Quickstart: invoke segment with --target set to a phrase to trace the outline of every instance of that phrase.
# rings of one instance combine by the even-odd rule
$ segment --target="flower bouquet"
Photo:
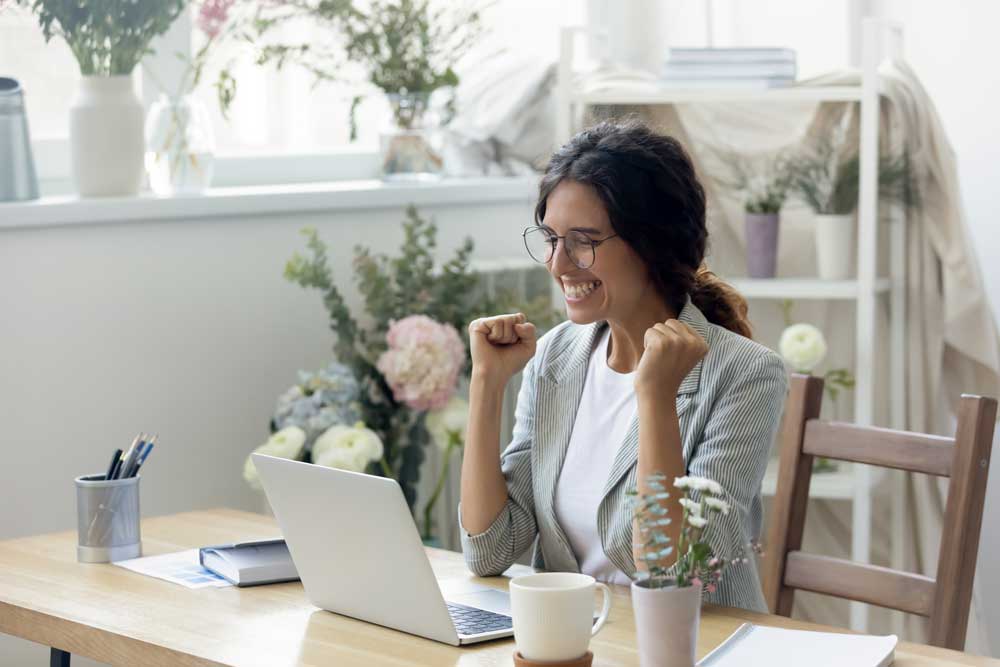
[[[313,229],[306,229],[308,255],[295,254],[286,265],[285,278],[304,287],[320,290],[335,337],[335,361],[318,373],[300,373],[299,382],[281,396],[270,427],[277,434],[296,427],[296,443],[301,432],[301,445],[290,457],[319,464],[396,478],[412,511],[416,511],[417,489],[426,448],[434,440],[443,451],[442,471],[424,509],[422,532],[425,538],[433,537],[432,510],[443,489],[452,455],[463,445],[468,408],[461,396],[469,367],[467,323],[482,315],[514,309],[532,314],[543,327],[552,320],[551,304],[540,301],[518,304],[507,294],[481,299],[480,278],[468,266],[474,244],[467,238],[449,261],[436,268],[432,252],[436,245],[436,227],[410,206],[404,226],[404,240],[398,258],[372,254],[367,248],[356,247],[353,265],[355,278],[363,303],[364,319],[355,319],[333,279],[325,245]],[[253,485],[254,470],[246,478]]]

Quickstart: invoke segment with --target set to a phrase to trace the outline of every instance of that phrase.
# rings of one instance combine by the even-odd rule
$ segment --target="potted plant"
[[[670,497],[664,476],[656,473],[648,478],[643,493],[633,491],[635,526],[634,547],[637,559],[643,566],[637,570],[631,589],[640,661],[642,667],[694,667],[702,591],[713,593],[727,565],[748,562],[746,558],[725,559],[714,554],[711,545],[702,539],[705,528],[714,515],[728,513],[730,509],[721,486],[713,480],[694,476],[675,478],[673,486],[681,492],[682,524],[676,551],[665,528],[672,522],[666,504]],[[676,553],[675,563],[670,557]]]
[[[302,0],[262,9],[255,24],[261,41],[267,42],[278,26],[305,16],[330,28],[341,44],[348,61],[361,67],[366,76],[365,85],[384,94],[391,108],[391,117],[381,134],[382,172],[386,180],[423,180],[436,178],[443,173],[443,160],[433,146],[435,123],[430,114],[432,94],[443,89],[454,89],[460,79],[453,68],[483,34],[479,10],[440,3],[435,6],[430,0],[375,0],[358,7],[348,0]],[[321,79],[344,79],[345,64],[342,55],[335,50],[322,51],[309,44],[291,44],[268,42],[261,52],[258,62],[272,62],[279,66],[291,61],[303,65]],[[357,134],[356,111],[365,94],[353,97],[351,108],[351,139]],[[445,116],[449,115],[455,98],[451,95],[445,105]]]
[[[150,50],[150,41],[167,30],[186,5],[186,0],[158,0],[154,2],[137,2],[133,0],[103,0],[99,2],[80,2],[76,0],[18,0],[37,15],[46,41],[57,35],[67,42],[79,65],[82,77],[78,94],[70,109],[70,141],[72,170],[77,191],[83,196],[136,195],[142,185],[144,144],[143,133],[144,108],[136,94],[132,74],[135,67]]]
[[[854,259],[856,244],[856,230],[855,211],[858,203],[860,167],[857,142],[848,139],[848,120],[851,116],[845,113],[844,120],[832,132],[824,134],[811,143],[795,161],[793,183],[794,190],[814,211],[818,276],[828,280],[849,280],[854,274]],[[878,190],[880,199],[898,201],[908,207],[918,205],[918,194],[912,177],[908,158],[905,153],[899,156],[880,156],[878,168]]]
[[[782,152],[752,157],[733,152],[724,155],[724,163],[730,171],[730,177],[722,181],[723,186],[740,193],[745,213],[745,226],[747,273],[750,278],[774,278],[776,274],[780,227],[780,211],[787,197],[791,184],[791,162],[786,153]]]

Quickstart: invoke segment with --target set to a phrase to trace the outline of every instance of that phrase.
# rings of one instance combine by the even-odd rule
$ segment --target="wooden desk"
[[[78,564],[75,559],[75,531],[0,542],[0,631],[114,665],[173,666],[233,665],[309,665],[421,667],[447,666],[462,667],[512,665],[513,640],[505,640],[457,648],[322,611],[308,603],[299,582],[246,589],[218,588],[192,590],[109,565]],[[276,533],[274,521],[269,517],[230,510],[211,510],[143,520],[144,555],[150,555]],[[629,589],[615,587],[613,607],[609,622],[591,645],[600,667],[638,665]],[[806,629],[818,627],[782,618],[723,608],[705,607],[699,639],[699,658],[717,645],[745,621]],[[1000,667],[1000,661],[902,642],[896,652],[897,667],[931,667],[955,664]],[[459,554],[433,549],[427,552],[440,579],[473,579]],[[477,580],[497,588],[506,589],[506,577]],[[372,595],[379,595],[378,582],[372,582]]]

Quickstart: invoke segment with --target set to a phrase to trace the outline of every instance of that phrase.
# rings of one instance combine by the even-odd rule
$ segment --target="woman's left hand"
[[[667,398],[675,396],[682,381],[694,367],[708,352],[708,345],[701,336],[688,325],[675,319],[670,319],[663,323],[657,323],[646,331],[644,337],[644,351],[638,364],[635,381],[637,395],[655,395],[659,397]]]

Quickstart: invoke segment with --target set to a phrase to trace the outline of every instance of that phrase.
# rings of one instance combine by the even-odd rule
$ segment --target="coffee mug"
[[[512,579],[509,585],[514,633],[517,650],[525,659],[535,661],[561,661],[578,659],[587,653],[590,639],[600,631],[607,619],[611,604],[611,593],[609,587],[584,574],[552,572],[520,576]],[[603,592],[603,603],[599,618],[594,623],[593,618],[595,586]]]

